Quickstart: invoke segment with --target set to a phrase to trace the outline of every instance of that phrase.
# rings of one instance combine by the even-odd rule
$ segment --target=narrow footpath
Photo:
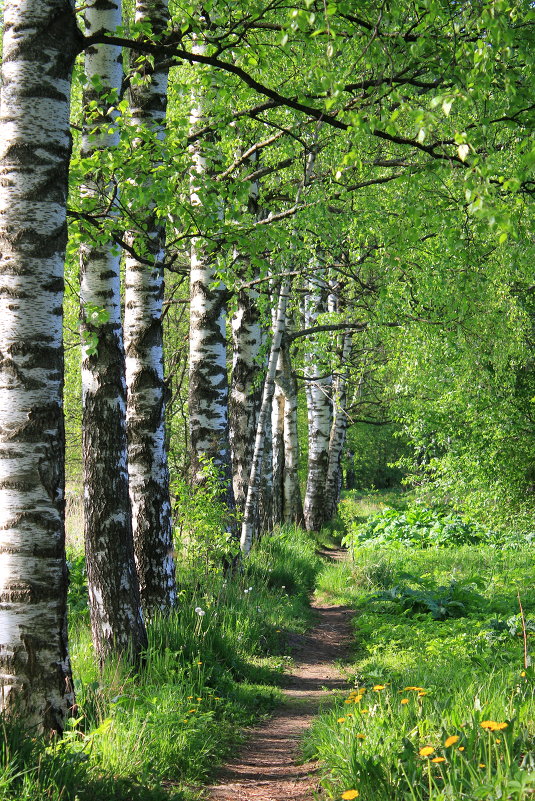
[[[215,784],[207,788],[207,801],[314,801],[314,792],[318,792],[317,763],[297,764],[299,756],[299,744],[302,734],[335,691],[343,691],[348,685],[333,663],[346,657],[351,639],[350,621],[352,612],[348,608],[337,606],[322,606],[312,603],[318,618],[317,625],[307,635],[293,636],[290,642],[292,655],[295,663],[291,673],[286,674],[283,685],[284,701],[273,717],[263,725],[251,730],[248,738],[237,757],[219,770]],[[331,559],[343,559],[345,551],[324,551],[324,557]]]

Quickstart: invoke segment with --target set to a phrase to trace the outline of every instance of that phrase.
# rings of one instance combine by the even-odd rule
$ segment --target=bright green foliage
[[[524,608],[529,664],[535,606],[530,549],[519,542],[517,551],[496,549],[484,544],[442,548],[399,547],[394,549],[359,548],[352,563],[330,567],[319,576],[322,595],[358,610],[354,619],[356,650],[346,670],[355,689],[317,720],[306,743],[304,755],[322,760],[322,782],[330,798],[338,798],[346,790],[357,789],[362,801],[443,801],[447,799],[527,801],[535,788],[533,753],[535,742],[535,676],[532,665],[526,668],[517,590]]]
[[[351,506],[342,501],[341,514],[348,531],[342,543],[357,553],[359,547],[389,547],[404,546],[429,547],[433,546],[448,547],[486,542],[495,539],[490,531],[471,520],[454,512],[429,509],[420,505],[413,506],[404,511],[386,509],[376,515],[369,518],[365,524],[360,524],[351,517]]]
[[[51,746],[7,728],[3,739],[0,768],[0,801],[154,801],[177,800],[192,796],[188,786],[206,780],[216,765],[240,743],[239,728],[260,722],[279,699],[280,675],[291,659],[285,642],[287,633],[306,630],[311,621],[308,599],[321,563],[307,534],[291,529],[269,536],[253,549],[246,570],[227,577],[210,565],[211,555],[205,564],[182,559],[179,574],[180,600],[178,610],[172,616],[152,621],[149,630],[149,646],[143,671],[138,677],[119,662],[107,664],[101,676],[95,663],[87,620],[84,559],[80,552],[70,551],[71,589],[71,649],[76,680],[77,710],[61,740]]]

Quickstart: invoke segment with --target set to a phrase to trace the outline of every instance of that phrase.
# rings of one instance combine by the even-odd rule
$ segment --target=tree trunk
[[[285,459],[284,426],[285,396],[283,391],[278,382],[281,356],[279,355],[277,370],[275,377],[275,387],[272,401],[271,418],[272,469],[272,511],[273,525],[280,525],[283,521],[284,491],[284,467]]]
[[[228,530],[233,531],[232,519],[234,512],[228,417],[228,394],[226,324],[228,292],[223,283],[216,278],[217,258],[214,245],[200,238],[194,238],[191,247],[190,291],[189,412],[191,464],[194,481],[201,484],[205,481],[204,462],[211,462],[220,472],[221,498],[229,511]],[[206,152],[198,141],[191,147],[192,167],[190,177],[190,197],[193,208],[213,216],[217,220],[223,213],[219,202],[202,184],[210,180],[211,168]],[[201,90],[195,89],[190,120],[192,131],[205,123],[204,98]],[[195,52],[203,54],[203,45],[194,45]]]
[[[307,402],[308,426],[308,471],[304,510],[305,523],[307,530],[319,531],[325,519],[324,495],[328,464],[328,456],[332,414],[331,393],[331,376],[326,374],[325,359],[321,358],[320,347],[312,341],[306,346],[304,374],[306,378],[305,387]],[[308,283],[304,312],[306,328],[316,325],[318,314],[327,311],[327,297],[328,287],[321,278]]]
[[[298,472],[299,464],[299,447],[297,417],[298,398],[296,382],[292,370],[289,350],[284,345],[284,339],[279,361],[281,372],[278,381],[284,393],[284,427],[283,431],[284,445],[283,509],[283,519],[285,523],[300,525],[304,524],[303,506]]]
[[[148,617],[170,610],[176,602],[175,572],[165,426],[166,387],[164,373],[162,304],[164,295],[164,255],[165,231],[151,212],[155,204],[152,198],[147,204],[149,212],[140,227],[146,232],[143,239],[134,233],[128,236],[129,243],[136,253],[145,252],[151,263],[147,265],[131,255],[126,255],[125,302],[124,330],[125,334],[127,402],[128,465],[134,546],[143,610]],[[136,145],[147,146],[147,134],[152,135],[158,144],[165,138],[168,69],[155,66],[151,74],[151,62],[145,57],[140,57],[135,65],[141,75],[149,68],[150,81],[130,87],[131,122],[143,135]],[[165,29],[168,17],[166,0],[136,0],[135,22],[149,21],[155,34],[161,33]],[[151,177],[144,184],[147,198],[151,198]],[[159,153],[152,160],[152,167],[158,166]]]
[[[4,9],[4,24],[0,131],[0,240],[1,244],[0,339],[0,629],[1,713],[16,714],[26,728],[36,732],[61,731],[74,701],[67,645],[66,606],[67,578],[64,544],[64,459],[62,315],[64,258],[67,234],[66,217],[67,179],[71,145],[69,122],[70,80],[79,37],[72,7],[61,0],[29,0],[25,3],[7,2]]]
[[[108,655],[120,653],[137,662],[147,642],[141,611],[134,557],[127,463],[125,360],[123,344],[120,301],[120,257],[112,243],[96,244],[85,242],[81,249],[82,334],[85,340],[82,363],[84,495],[86,551],[91,623],[96,653],[101,664]],[[87,157],[96,151],[116,147],[118,137],[113,117],[107,114],[106,95],[113,89],[120,90],[122,80],[121,49],[110,45],[99,45],[86,52],[85,69],[88,83],[84,91],[84,107],[94,100],[100,110],[96,117],[85,114],[81,156]],[[90,5],[84,10],[87,35],[102,30],[114,31],[121,23],[121,7],[111,0],[104,5]],[[82,192],[89,205],[100,209],[101,197],[110,193],[110,187],[101,185],[96,176],[90,176]],[[104,310],[100,317],[104,324],[96,326],[91,321]]]
[[[284,279],[280,290],[275,323],[260,411],[258,418],[253,457],[241,533],[241,547],[244,554],[248,554],[254,537],[258,500],[260,491],[267,422],[270,415],[275,384],[275,374],[283,335],[285,330],[286,320],[286,315],[290,286],[288,279]]]
[[[348,418],[346,410],[347,394],[347,382],[344,374],[345,366],[351,353],[352,338],[350,333],[346,333],[343,338],[342,350],[339,371],[335,379],[333,387],[333,418],[329,446],[329,456],[325,490],[325,520],[330,520],[335,516],[340,496],[342,482],[341,461],[348,423]]]

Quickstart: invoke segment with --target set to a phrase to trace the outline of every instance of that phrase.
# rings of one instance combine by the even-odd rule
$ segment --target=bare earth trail
[[[351,640],[350,629],[351,610],[338,606],[320,606],[312,602],[312,606],[319,620],[313,630],[306,635],[293,636],[291,640],[292,653],[295,663],[291,673],[286,674],[283,685],[284,702],[271,719],[252,731],[237,757],[220,769],[217,775],[217,783],[207,788],[207,801],[313,801],[314,793],[318,791],[317,763],[298,764],[300,737],[335,690],[343,691],[347,686],[347,680],[343,679],[334,665],[335,661],[345,657]],[[344,559],[345,551],[322,552],[329,559]]]

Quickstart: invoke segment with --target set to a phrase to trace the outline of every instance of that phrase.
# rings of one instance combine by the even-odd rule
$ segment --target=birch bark
[[[202,484],[205,478],[203,462],[209,460],[218,468],[221,478],[221,497],[232,515],[234,511],[228,416],[228,395],[226,323],[228,293],[226,287],[216,276],[216,254],[213,245],[199,237],[194,239],[191,246],[190,291],[189,410],[191,463],[194,480]],[[210,178],[209,156],[197,141],[191,148],[192,166],[190,177],[190,199],[193,207],[206,213],[221,216],[222,211],[218,201],[205,190]],[[202,88],[195,88],[190,121],[192,131],[202,125],[206,117]],[[193,47],[201,55],[205,48],[199,43]],[[229,519],[229,531],[233,527]]]
[[[283,522],[302,526],[304,522],[303,507],[298,471],[299,465],[299,446],[297,416],[298,401],[296,380],[292,370],[290,353],[283,340],[283,344],[279,360],[280,368],[279,384],[284,394],[284,420],[283,433],[284,455],[283,494]]]
[[[328,457],[332,415],[331,392],[331,376],[325,375],[325,368],[319,348],[314,342],[309,342],[305,354],[305,362],[304,373],[306,378],[305,387],[307,402],[308,428],[308,470],[306,491],[304,503],[304,517],[307,530],[319,531],[324,521],[324,495],[328,464]],[[316,324],[319,314],[327,311],[328,288],[325,281],[320,278],[308,282],[304,306],[305,328],[312,327]]]
[[[128,458],[129,487],[135,555],[143,610],[148,617],[172,608],[176,601],[175,571],[173,548],[171,510],[165,428],[166,387],[164,373],[162,306],[164,295],[164,256],[165,230],[158,222],[153,211],[155,203],[152,199],[148,203],[148,214],[142,225],[146,237],[129,234],[128,239],[135,253],[146,251],[152,264],[148,265],[130,255],[126,256],[124,332],[126,357]],[[130,88],[130,103],[132,123],[142,135],[137,144],[147,146],[147,131],[158,143],[164,140],[167,99],[168,69],[153,65],[144,57],[140,57],[135,65],[142,76],[147,70],[151,78]],[[166,29],[168,14],[166,0],[136,0],[135,22],[150,22],[155,35]],[[151,197],[151,177],[145,180],[146,197]],[[159,153],[152,160],[152,167],[157,166]]]
[[[86,345],[83,350],[82,379],[85,536],[91,622],[96,653],[101,663],[110,654],[120,652],[137,662],[147,642],[140,604],[138,580],[135,569],[127,463],[125,362],[120,302],[120,256],[111,243],[97,244],[86,242],[81,247],[82,334],[95,333],[98,337],[98,353],[93,353]],[[83,123],[82,156],[87,157],[99,150],[116,147],[119,135],[113,117],[107,114],[109,103],[105,99],[111,90],[120,91],[122,79],[121,49],[111,45],[99,45],[86,51],[85,66],[87,82],[84,92],[84,107],[94,100],[98,111],[90,116],[86,110]],[[85,7],[85,25],[88,36],[97,31],[114,31],[121,23],[121,6],[114,0]],[[98,208],[113,189],[103,185],[96,176],[88,176],[87,185],[81,189],[86,201]],[[95,330],[88,312],[93,306],[104,309],[109,319]]]
[[[64,259],[67,233],[66,218],[67,179],[71,146],[69,116],[71,73],[79,38],[72,5],[62,0],[7,0],[4,16],[0,132],[0,621],[0,711],[7,715],[16,714],[26,727],[40,732],[61,731],[74,700],[67,644],[66,609],[67,574],[64,546],[64,460],[62,316]]]
[[[331,520],[336,513],[339,500],[342,482],[341,461],[348,423],[348,416],[346,411],[347,399],[347,381],[345,375],[345,368],[351,352],[352,338],[350,333],[346,333],[343,338],[339,372],[333,383],[333,419],[329,443],[327,471],[325,489],[325,520]]]
[[[249,553],[254,535],[256,511],[260,491],[267,422],[270,414],[275,384],[275,374],[283,335],[285,330],[286,320],[286,315],[290,286],[288,279],[284,279],[280,289],[277,312],[263,393],[261,406],[258,418],[254,449],[241,533],[241,545],[242,551],[245,555]]]

